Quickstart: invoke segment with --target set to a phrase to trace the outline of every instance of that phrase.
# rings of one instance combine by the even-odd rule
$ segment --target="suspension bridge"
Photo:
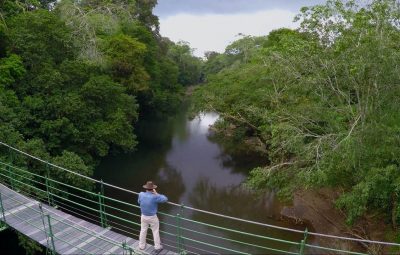
[[[160,211],[160,230],[164,249],[158,252],[151,245],[152,239],[148,237],[146,250],[138,249],[138,237],[140,226],[140,211],[136,203],[138,193],[81,174],[48,162],[4,143],[0,142],[0,230],[11,228],[42,245],[48,253],[55,254],[158,254],[162,255],[183,254],[252,254],[256,253],[269,254],[366,254],[370,252],[363,247],[380,246],[385,253],[400,254],[400,243],[395,243],[361,239],[344,236],[338,236],[282,227],[224,215],[179,204],[168,202],[168,210]],[[273,235],[274,231],[290,232],[298,235],[299,239],[295,240],[279,238]],[[264,234],[246,232],[246,226],[256,226],[265,229]],[[187,216],[195,214],[204,216],[198,218],[217,217],[217,224]],[[311,239],[326,238],[331,245],[320,245]],[[343,242],[352,244],[349,249],[344,249],[334,243]],[[106,194],[115,194],[115,190],[119,191],[123,200]]]

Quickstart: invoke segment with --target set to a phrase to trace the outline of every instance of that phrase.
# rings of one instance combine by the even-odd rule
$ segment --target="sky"
[[[175,42],[183,40],[190,43],[191,47],[196,49],[194,52],[196,56],[202,57],[206,51],[212,51],[223,52],[226,46],[235,40],[241,38],[237,36],[239,33],[252,36],[266,35],[272,30],[284,27],[289,28],[296,28],[297,24],[293,23],[293,19],[302,6],[308,6],[325,2],[324,0],[158,0],[158,4],[153,12],[160,18],[160,31],[163,36],[168,37]]]

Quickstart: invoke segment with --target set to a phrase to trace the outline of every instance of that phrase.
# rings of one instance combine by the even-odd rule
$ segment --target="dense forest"
[[[133,151],[137,143],[134,127],[141,118],[160,117],[173,113],[179,107],[184,95],[185,87],[200,82],[202,59],[193,56],[193,51],[186,42],[175,43],[160,35],[158,18],[152,12],[157,0],[85,0],[81,1],[67,0],[58,1],[48,0],[0,0],[0,140],[41,158],[90,176],[99,160],[111,151]],[[17,158],[15,163],[23,167],[29,164],[29,171],[43,172],[44,168]],[[20,239],[27,251],[32,252],[39,247],[21,236]],[[85,186],[70,176],[56,176],[66,181]],[[5,150],[1,157],[7,154]],[[56,174],[51,172],[50,177]]]
[[[47,159],[52,158],[63,165],[81,169],[92,169],[98,159],[108,154],[111,149],[126,151],[132,151],[137,143],[134,128],[135,123],[141,118],[164,115],[175,111],[182,100],[184,87],[198,82],[201,75],[201,59],[194,57],[191,49],[186,42],[175,43],[160,35],[158,18],[151,13],[157,1],[133,1],[129,0],[111,1],[84,1],[12,0],[0,2],[0,140]],[[92,170],[86,170],[87,175]]]
[[[290,198],[295,189],[330,187],[340,191],[341,195],[335,205],[346,213],[349,225],[367,214],[375,214],[397,230],[400,220],[400,111],[400,4],[395,0],[373,1],[367,5],[364,1],[332,1],[302,10],[295,20],[299,22],[298,30],[283,29],[275,30],[265,37],[244,36],[227,47],[224,53],[208,52],[204,70],[207,75],[208,84],[195,90],[195,109],[217,111],[222,117],[218,124],[218,129],[233,132],[235,140],[245,139],[249,137],[256,137],[263,142],[268,152],[269,165],[253,169],[248,181],[249,186],[258,189],[275,189],[282,197]]]

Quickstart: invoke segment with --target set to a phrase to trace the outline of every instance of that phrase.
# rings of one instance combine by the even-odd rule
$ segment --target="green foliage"
[[[56,12],[67,25],[71,32],[69,36],[73,36],[72,43],[77,50],[79,58],[98,66],[112,76],[114,81],[123,84],[127,89],[127,93],[136,96],[140,108],[141,116],[160,115],[174,111],[182,100],[182,85],[199,83],[201,64],[200,59],[193,57],[191,49],[185,44],[184,61],[182,62],[168,53],[181,46],[179,46],[158,34],[158,18],[150,12],[157,1],[81,1],[65,0],[56,5]],[[178,67],[178,76],[175,74]]]
[[[105,0],[96,1],[88,0],[79,1],[71,0],[56,1],[50,0],[0,0],[0,140],[38,157],[84,175],[91,176],[96,163],[112,149],[116,151],[133,151],[137,143],[134,127],[140,116],[159,115],[171,112],[179,107],[184,93],[181,78],[187,83],[193,84],[198,82],[201,61],[191,55],[191,49],[185,44],[184,61],[179,62],[167,53],[181,47],[160,36],[158,18],[151,12],[158,1],[138,0],[109,1]],[[83,188],[93,188],[93,184],[52,167],[46,166],[28,158],[14,155],[13,163],[22,168],[70,184]],[[37,252],[37,247],[20,236],[21,245],[26,248],[28,253]],[[6,150],[0,148],[0,158],[7,159],[11,157]],[[33,175],[26,174],[27,179],[34,181]],[[57,193],[63,197],[67,194]]]
[[[382,210],[396,228],[399,212],[398,199],[398,187],[400,156],[398,145],[400,141],[400,115],[398,111],[400,88],[399,64],[400,58],[398,43],[400,38],[399,17],[400,10],[396,1],[386,0],[362,4],[356,1],[329,1],[325,4],[303,9],[297,19],[302,23],[299,31],[281,29],[271,32],[267,37],[252,37],[246,36],[231,44],[222,55],[210,54],[205,65],[208,83],[194,91],[195,109],[217,111],[222,117],[224,122],[235,125],[238,136],[257,136],[264,142],[269,151],[271,165],[254,169],[248,182],[252,187],[261,189],[268,188],[277,189],[284,197],[296,188],[329,186],[342,189],[343,195],[338,201],[338,205],[347,211],[350,223],[372,210]]]
[[[153,33],[150,28],[158,25],[156,17],[150,14],[155,2],[135,2],[83,1],[79,2],[66,0],[57,4],[54,11],[40,10],[39,5],[46,6],[52,1],[39,1],[29,9],[18,10],[14,8],[17,2],[3,1],[1,35],[0,74],[0,101],[2,141],[8,141],[12,144],[19,144],[23,147],[28,146],[23,141],[40,141],[41,146],[35,146],[31,151],[34,155],[43,151],[47,158],[60,157],[66,151],[79,156],[88,168],[92,169],[98,157],[107,155],[111,147],[127,150],[132,150],[137,143],[132,125],[138,120],[139,102],[142,112],[169,112],[181,102],[182,88],[178,83],[179,71],[177,64],[160,49],[157,33]],[[139,20],[132,15],[133,11],[140,16]]]
[[[146,45],[133,38],[126,35],[117,35],[108,39],[108,41],[105,47],[105,51],[110,65],[111,72],[113,73],[114,79],[125,85],[133,93],[148,89],[148,84],[149,76],[143,66],[143,57],[146,51]]]
[[[250,59],[254,54],[256,51],[257,53],[257,48],[262,44],[265,39],[265,37],[259,37],[247,36],[242,34],[238,34],[243,38],[235,41],[226,47],[225,52],[229,60],[230,64],[232,64],[235,62],[248,63]]]
[[[37,9],[40,5],[42,1],[47,1],[45,0],[2,0],[0,3],[0,20],[9,17],[13,16],[26,11],[31,10]]]
[[[43,252],[43,248],[35,241],[29,238],[24,235],[17,232],[19,241],[19,245],[20,245],[25,248],[26,254],[27,255],[32,255]]]
[[[136,3],[138,18],[141,23],[142,23],[149,29],[156,32],[157,35],[159,31],[159,24],[158,17],[153,14],[152,11],[155,6],[156,6],[157,2],[157,0],[137,0],[133,2]]]
[[[203,71],[206,76],[220,72],[221,70],[229,65],[227,60],[227,56],[225,54],[221,54],[216,52],[206,52],[205,55],[207,61],[204,63],[203,67]]]
[[[137,108],[134,97],[128,95],[124,93],[124,87],[114,82],[107,76],[92,77],[88,82],[84,84],[80,92],[82,105],[85,112],[79,110],[78,114],[80,122],[77,126],[79,130],[83,133],[83,140],[89,151],[93,151],[100,156],[104,156],[108,154],[109,144],[115,144],[120,146],[124,149],[129,150],[133,149],[136,144],[136,142],[131,123],[137,119]],[[98,102],[102,102],[101,106]],[[82,120],[86,117],[85,121]]]
[[[36,10],[38,11],[27,12],[11,18],[7,23],[8,27],[7,34],[13,52],[21,57],[26,67],[31,68],[39,68],[44,64],[59,64],[66,58],[72,57],[72,49],[71,44],[68,43],[69,39],[69,32],[64,23],[60,21],[58,17],[52,12],[41,10]]]
[[[384,168],[374,168],[370,170],[364,175],[362,180],[352,188],[352,191],[342,196],[337,202],[338,206],[345,209],[348,213],[348,223],[352,223],[356,219],[366,213],[369,208],[382,211],[391,214],[392,209],[396,210],[396,216],[397,220],[400,220],[399,208],[393,208],[394,199],[398,199],[400,188],[400,179],[398,166],[391,165]]]
[[[64,0],[56,4],[52,11],[47,10],[54,1],[2,1],[0,29],[0,128],[2,141],[19,146],[34,154],[49,160],[63,156],[65,152],[71,153],[82,160],[79,164],[70,166],[89,175],[99,157],[106,156],[111,148],[123,150],[133,150],[137,143],[133,125],[138,121],[139,111],[146,116],[170,112],[178,108],[183,96],[183,86],[178,83],[183,70],[169,53],[175,47],[174,43],[158,35],[158,19],[151,12],[157,1],[82,1]],[[199,69],[199,60],[191,55],[191,49],[185,44],[184,49],[185,61],[197,60],[192,71],[188,67],[185,76],[196,76],[192,82],[197,82]],[[79,162],[77,158],[70,162]],[[38,167],[35,171],[44,171]]]
[[[5,88],[6,87],[13,84],[22,77],[25,73],[26,72],[22,63],[21,59],[18,55],[12,54],[11,55],[5,58],[0,59],[0,86]]]
[[[172,44],[168,52],[168,57],[173,60],[177,64],[179,68],[179,72],[178,81],[181,84],[185,86],[192,85],[199,83],[201,78],[201,66],[202,64],[201,59],[193,56],[193,52],[188,43],[181,41],[176,44]]]
[[[63,167],[67,169],[72,169],[76,172],[88,176],[92,176],[93,172],[92,168],[87,167],[83,161],[76,153],[68,151],[63,151],[61,155],[54,158],[52,162],[56,165]],[[75,175],[63,171],[52,169],[50,177],[57,180],[63,180],[68,183],[73,183],[77,187],[83,188],[89,191],[91,187],[88,182],[81,178],[77,179]]]
[[[288,172],[270,172],[272,171],[267,172],[263,167],[259,167],[253,169],[250,173],[248,180],[246,183],[246,185],[254,190],[262,191],[265,190],[276,190],[278,198],[282,201],[286,202],[291,200],[293,195],[293,191],[300,182],[295,181],[288,183]]]

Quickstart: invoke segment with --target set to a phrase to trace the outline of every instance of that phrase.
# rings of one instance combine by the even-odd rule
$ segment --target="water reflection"
[[[96,171],[96,177],[112,184],[137,191],[141,190],[144,183],[148,180],[154,180],[159,186],[158,191],[168,196],[170,201],[255,221],[283,225],[274,218],[280,207],[273,193],[266,194],[262,197],[255,195],[241,186],[246,177],[249,170],[265,162],[247,153],[233,153],[230,145],[226,145],[210,134],[208,127],[218,119],[218,115],[214,113],[205,113],[189,121],[186,105],[179,114],[172,118],[161,120],[148,120],[141,123],[136,128],[140,142],[136,152],[130,154],[110,156],[103,161]],[[195,213],[185,210],[184,216],[188,218],[231,227],[259,234],[296,240],[300,240],[300,237],[257,226],[224,220],[220,218],[202,214]],[[193,226],[186,221],[186,228],[223,237],[265,245],[265,240],[258,241],[235,234],[197,225]],[[106,189],[106,194],[111,195],[119,199],[136,203],[137,198],[130,194]],[[240,244],[221,239],[218,244],[246,251]],[[163,205],[159,209],[173,215],[180,213],[179,208]],[[187,231],[184,236],[200,239],[206,243],[211,240],[204,237],[195,236]],[[176,219],[161,215],[161,220],[171,224],[175,224]],[[163,225],[162,230],[174,233],[177,229],[173,226]],[[263,253],[262,249],[250,249],[246,250],[251,253]],[[173,244],[174,240],[168,241],[169,236],[162,236],[163,240]],[[189,241],[184,244],[188,246],[193,245]],[[270,246],[282,247],[275,243]]]
[[[179,171],[185,184],[188,189],[177,202],[187,204],[191,204],[188,198],[189,193],[200,179],[212,177],[213,181],[220,183],[225,186],[234,185],[239,185],[246,177],[242,172],[232,173],[231,167],[224,167],[217,155],[220,155],[221,149],[219,144],[211,142],[208,137],[209,127],[218,119],[218,115],[214,113],[207,113],[199,116],[189,121],[185,113],[186,118],[184,124],[186,136],[184,140],[176,131],[172,139],[172,146],[166,156],[166,163]]]
[[[269,163],[267,155],[263,152],[259,151],[257,152],[251,149],[252,144],[245,141],[240,138],[225,135],[225,134],[221,132],[210,131],[207,136],[210,142],[218,144],[220,147],[220,153],[216,155],[217,159],[221,162],[223,167],[232,169],[233,173],[242,173],[248,175],[249,170],[259,166],[263,166]],[[252,141],[256,140],[255,137]]]
[[[274,217],[279,211],[280,206],[278,202],[275,198],[275,194],[272,192],[261,195],[257,195],[242,185],[229,186],[225,187],[217,183],[213,183],[207,178],[203,178],[198,181],[196,185],[192,190],[189,196],[190,203],[197,208],[206,208],[209,210],[223,214],[237,217],[241,217],[255,221],[265,222]],[[203,214],[194,214],[194,217],[207,217]]]
[[[194,120],[189,121],[190,130],[195,130],[197,134],[203,135],[208,134],[210,126],[212,125],[218,120],[219,116],[217,113],[211,112],[207,112],[209,113],[201,113],[193,119]]]
[[[157,176],[154,180],[157,185],[161,187],[163,187],[163,189],[168,196],[169,201],[179,201],[180,198],[185,191],[186,190],[184,181],[183,180],[181,172],[177,171],[177,169],[173,168],[172,167],[167,165],[167,166],[161,168],[157,175]],[[172,192],[168,192],[172,190],[174,191]]]
[[[273,192],[261,195],[257,195],[242,185],[237,185],[225,186],[214,182],[208,178],[201,178],[192,190],[189,196],[190,203],[197,208],[202,208],[225,215],[234,216],[244,219],[271,224],[277,224],[277,219],[279,215],[279,211],[280,205],[276,199]],[[205,243],[211,240],[217,244],[253,254],[266,254],[267,251],[260,246],[282,249],[289,251],[295,251],[298,247],[277,242],[237,232],[238,231],[277,238],[282,238],[294,241],[298,241],[301,235],[288,234],[283,231],[275,229],[207,214],[200,212],[193,212],[190,217],[194,220],[235,230],[233,231],[219,229],[209,226],[202,226],[204,233],[211,233],[218,237],[224,237],[232,240],[219,240],[218,238],[204,239]],[[260,247],[253,247],[249,245],[239,244],[236,241],[257,245]],[[189,227],[195,228],[199,228],[198,226],[189,224]],[[281,221],[278,225],[285,226]],[[270,250],[267,254],[273,254]],[[195,238],[202,238],[200,235]],[[225,250],[221,253],[227,253]]]

